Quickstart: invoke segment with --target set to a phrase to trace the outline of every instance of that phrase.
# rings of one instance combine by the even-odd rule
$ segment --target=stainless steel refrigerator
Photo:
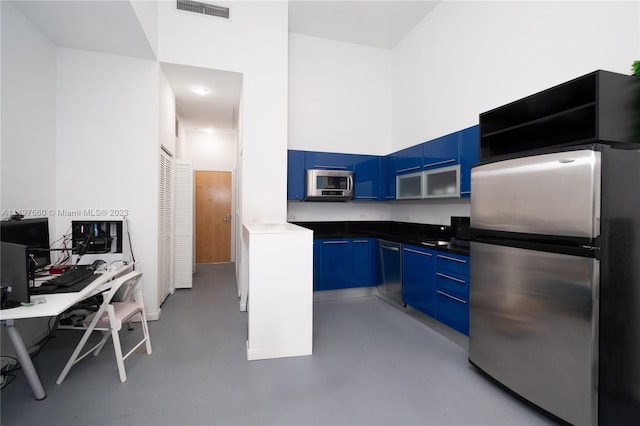
[[[613,149],[607,146],[593,144],[568,150],[521,157],[474,166],[471,175],[471,259],[469,361],[503,386],[554,416],[575,425],[640,425],[640,151]]]

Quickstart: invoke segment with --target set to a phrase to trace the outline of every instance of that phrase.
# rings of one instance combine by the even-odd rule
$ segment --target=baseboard
[[[314,291],[313,293],[314,303],[318,302],[322,302],[345,299],[371,296],[375,294],[375,287],[361,287],[359,288],[348,288],[346,289],[334,290]]]

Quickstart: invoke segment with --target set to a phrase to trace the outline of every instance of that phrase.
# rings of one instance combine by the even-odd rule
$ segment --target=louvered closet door
[[[174,274],[174,282],[175,288],[192,288],[193,261],[193,218],[194,210],[193,187],[193,172],[191,163],[183,160],[175,160],[175,201],[174,224],[174,251],[175,255]]]
[[[159,300],[162,301],[170,294],[173,288],[173,242],[172,238],[173,232],[172,222],[173,200],[173,159],[165,152],[161,150],[160,163],[160,183],[159,228]]]

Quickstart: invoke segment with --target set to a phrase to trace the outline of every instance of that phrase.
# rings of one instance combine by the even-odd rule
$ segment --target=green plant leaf
[[[634,75],[639,76],[640,76],[640,60],[633,61],[632,68]]]

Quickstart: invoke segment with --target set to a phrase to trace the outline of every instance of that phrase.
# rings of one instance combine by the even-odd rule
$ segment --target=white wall
[[[391,152],[391,124],[392,116],[391,81],[391,51],[304,35],[291,33],[289,37],[289,149],[336,152],[382,155]]]
[[[14,209],[35,209],[47,211],[55,208],[56,166],[55,158],[56,142],[56,119],[55,46],[27,20],[11,3],[3,1],[0,5],[1,33],[1,77],[0,81],[1,93],[1,185],[0,198],[1,218],[9,217]],[[16,325],[28,348],[48,334],[47,318],[17,321]],[[2,355],[13,355],[13,349],[5,335],[5,330],[2,326]],[[47,213],[34,212],[31,216],[47,216]]]
[[[194,170],[223,171],[228,171],[235,172],[237,152],[236,143],[236,135],[228,133],[215,133],[211,134],[199,131],[188,131],[185,132],[186,136],[185,147],[185,159],[190,160]]]
[[[57,232],[62,233],[73,219],[121,219],[108,215],[110,210],[127,209],[133,248],[138,264],[135,268],[143,272],[143,290],[149,316],[153,318],[159,314],[158,285],[158,253],[159,129],[159,85],[160,65],[154,61],[62,48],[57,48],[57,149],[54,159],[57,164],[56,207],[64,210],[107,209],[107,215],[87,217],[57,217]]]
[[[56,141],[55,133],[56,125],[55,102],[56,96],[55,75],[55,46],[24,17],[11,3],[1,1],[2,15],[2,97],[2,209],[43,209],[45,213],[27,214],[31,216],[46,216],[48,210],[55,207],[56,167],[55,161]],[[10,215],[3,211],[2,218]]]
[[[130,0],[130,4],[134,11],[152,49],[155,55],[157,56],[158,46],[158,5],[156,1],[142,0]]]
[[[380,202],[312,202],[288,201],[288,213],[287,220],[291,222],[326,221],[375,221],[390,220],[391,211],[391,207],[388,203]]]
[[[176,144],[176,159],[186,159],[187,154],[186,139],[186,131],[182,123],[180,116],[178,114],[178,134]]]
[[[480,113],[598,69],[630,74],[630,66],[640,53],[639,2],[579,2],[540,2],[508,1],[456,2],[440,3],[393,51],[393,151],[477,124]]]
[[[228,20],[212,17],[195,15],[175,10],[173,2],[160,2],[159,15],[158,59],[163,62],[195,66],[243,73],[243,122],[240,161],[244,170],[250,170],[239,179],[240,208],[241,220],[246,223],[281,222],[286,220],[287,125],[288,33],[288,11],[286,2],[230,2],[232,19]]]
[[[450,216],[470,216],[470,203],[468,199],[455,199],[453,200],[430,200],[426,202],[405,201],[401,201],[390,203],[390,214],[389,219],[394,221],[416,223],[429,224],[450,225]]]
[[[159,131],[160,145],[175,156],[176,152],[176,106],[175,96],[165,74],[160,67],[159,80]]]

